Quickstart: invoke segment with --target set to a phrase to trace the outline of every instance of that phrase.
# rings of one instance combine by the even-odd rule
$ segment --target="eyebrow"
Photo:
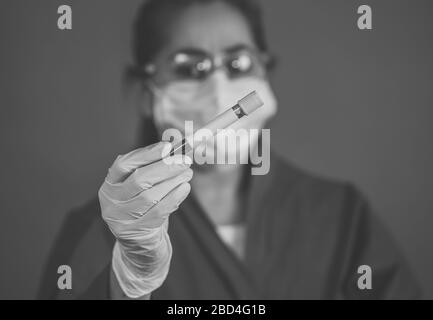
[[[244,51],[253,50],[253,48],[251,46],[243,44],[240,44],[236,45],[229,47],[224,50],[224,52],[230,54],[240,51]]]
[[[174,52],[171,56],[172,58],[176,56],[178,54],[184,54],[202,56],[209,56],[210,53],[202,49],[191,47],[185,47]],[[224,49],[223,52],[227,54],[230,54],[245,50],[250,50],[254,49],[250,46],[243,44],[238,44]]]
[[[188,48],[183,48],[176,51],[170,56],[173,57],[174,57],[179,54],[197,55],[207,55],[209,54],[205,51],[201,49],[190,47]]]

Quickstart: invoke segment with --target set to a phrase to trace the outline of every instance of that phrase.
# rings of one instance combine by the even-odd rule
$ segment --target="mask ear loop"
[[[156,68],[155,64],[151,63],[149,63],[144,66],[143,71],[145,75],[145,79],[143,83],[144,88],[149,90],[154,95],[158,94],[162,94],[162,91],[158,86],[152,79],[156,72]]]
[[[144,65],[143,71],[145,75],[146,75],[144,79],[143,84],[144,89],[148,91],[150,95],[150,106],[145,109],[145,116],[153,120],[154,124],[158,127],[158,120],[155,118],[161,118],[161,110],[155,111],[155,103],[157,96],[162,97],[164,94],[163,90],[153,81],[153,77],[156,72],[156,66],[151,63]]]
[[[156,70],[155,66],[152,64],[147,64],[143,67],[139,67],[139,69],[141,88],[139,100],[140,108],[142,110],[142,114],[147,118],[152,119],[153,117],[153,106],[155,98],[154,95],[154,85],[151,79]],[[144,105],[148,103],[148,106]]]
[[[155,99],[155,95],[159,92],[159,89],[154,82],[153,83],[152,77],[156,72],[156,66],[152,63],[148,63],[142,68],[143,76],[144,74],[144,79],[142,83],[143,90],[148,92],[150,97],[149,102],[150,106],[144,109],[144,114],[146,117],[153,118],[153,114],[154,112],[153,107]]]

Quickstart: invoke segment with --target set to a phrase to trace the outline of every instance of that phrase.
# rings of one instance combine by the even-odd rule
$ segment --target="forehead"
[[[218,53],[235,46],[242,45],[250,47],[255,47],[250,29],[243,15],[236,9],[222,2],[214,2],[209,4],[200,4],[194,5],[182,11],[178,18],[173,22],[168,43],[163,51],[169,52],[173,52],[187,48],[192,48],[202,50],[211,53]]]

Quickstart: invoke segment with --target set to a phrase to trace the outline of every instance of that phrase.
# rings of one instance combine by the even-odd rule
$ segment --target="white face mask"
[[[248,158],[249,148],[253,148],[257,145],[258,137],[258,130],[262,129],[265,122],[275,115],[277,108],[276,100],[272,90],[266,80],[256,77],[244,77],[234,80],[228,79],[224,71],[215,71],[206,81],[181,81],[173,82],[162,88],[151,86],[154,96],[153,116],[155,124],[160,133],[169,128],[175,128],[183,132],[185,125],[185,121],[193,121],[195,131],[200,128],[219,114],[235,104],[242,98],[255,89],[265,104],[252,114],[241,119],[232,125],[229,129],[255,129],[256,135],[247,139],[239,139],[237,151],[242,159]],[[213,145],[209,145],[206,149],[206,153],[213,151]]]

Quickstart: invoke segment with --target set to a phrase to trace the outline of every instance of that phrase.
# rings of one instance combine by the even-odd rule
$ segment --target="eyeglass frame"
[[[257,57],[263,69],[263,77],[270,71],[272,71],[275,65],[275,57],[268,53],[243,45],[238,45],[227,50],[222,54],[210,54],[204,50],[192,48],[187,48],[178,50],[170,55],[168,59],[173,64],[176,56],[180,54],[192,54],[203,55],[203,62],[207,59],[211,62],[211,66],[205,77],[201,79],[192,79],[198,81],[203,80],[207,78],[217,70],[227,68],[227,66],[224,62],[226,57],[235,54],[233,53],[245,51],[250,54],[251,57]],[[140,68],[140,74],[146,78],[155,76],[158,71],[157,66],[155,62],[149,62]]]

